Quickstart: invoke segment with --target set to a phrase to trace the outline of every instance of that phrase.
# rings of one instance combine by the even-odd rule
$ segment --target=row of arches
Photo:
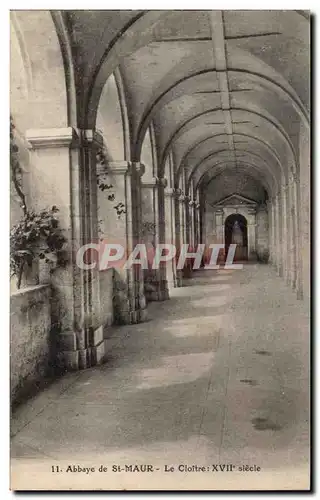
[[[173,264],[154,273],[144,273],[138,269],[113,273],[111,278],[94,270],[85,273],[75,267],[74,249],[92,240],[115,241],[124,245],[129,254],[136,242],[187,244],[194,249],[200,242],[222,241],[227,249],[236,238],[239,259],[248,259],[255,240],[268,247],[269,260],[301,299],[309,296],[309,194],[310,164],[309,159],[308,82],[296,76],[307,70],[309,20],[298,12],[247,11],[247,26],[255,26],[256,33],[242,34],[241,14],[236,11],[17,11],[11,13],[11,111],[20,139],[20,154],[28,203],[32,208],[59,205],[61,222],[69,241],[70,263],[52,279],[58,298],[59,329],[75,339],[75,351],[87,350],[84,359],[77,353],[77,365],[90,363],[89,347],[97,348],[88,332],[97,331],[106,321],[106,300],[112,301],[120,322],[141,322],[146,316],[146,300],[168,299],[171,286],[181,286],[183,278]],[[226,216],[224,222],[219,222],[219,199],[210,200],[210,189],[218,192],[221,175],[230,182],[234,172],[241,185],[240,194],[234,190],[225,193],[225,198],[244,193],[243,179],[248,177],[261,186],[252,192],[253,199],[236,203],[256,203],[257,213],[250,223],[239,211]],[[20,217],[19,206],[13,206],[13,221]],[[284,41],[290,46],[290,58],[286,51]],[[284,57],[274,56],[275,47]],[[112,288],[107,300],[105,288]]]

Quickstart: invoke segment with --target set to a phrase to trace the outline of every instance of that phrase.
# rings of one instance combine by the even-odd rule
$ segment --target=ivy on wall
[[[103,179],[109,174],[105,173],[97,176],[97,180],[98,188],[103,192],[107,190],[112,190],[114,185],[106,183]],[[119,219],[120,219],[122,215],[126,213],[125,205],[122,201],[113,206]],[[107,162],[105,154],[102,148],[98,150],[96,158],[98,163],[103,166],[106,166]],[[108,196],[108,200],[111,202],[115,201],[116,198],[114,193],[110,193]]]
[[[153,222],[144,221],[143,223],[142,221],[142,234],[145,235],[152,234],[150,235],[155,235],[156,233],[156,224]]]

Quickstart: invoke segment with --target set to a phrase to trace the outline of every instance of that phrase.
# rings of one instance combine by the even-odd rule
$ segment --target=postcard
[[[11,184],[10,259],[11,286],[10,311],[11,443],[11,490],[196,491],[310,491],[310,12],[293,10],[31,10],[10,11],[10,168]]]

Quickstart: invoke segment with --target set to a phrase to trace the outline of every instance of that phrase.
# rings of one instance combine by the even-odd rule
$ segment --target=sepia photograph
[[[310,158],[311,14],[308,10],[92,10],[83,10],[10,10],[10,177],[10,489],[14,491],[311,491],[311,366],[310,270],[311,260],[311,162]]]

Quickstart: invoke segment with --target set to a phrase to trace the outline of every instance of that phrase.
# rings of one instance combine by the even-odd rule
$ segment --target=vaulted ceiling
[[[308,122],[309,112],[309,17],[306,11],[215,11],[67,11],[66,16],[75,49],[79,95],[83,104],[83,117],[79,120],[94,120],[98,100],[105,81],[118,66],[124,80],[131,131],[132,158],[138,159],[147,128],[153,123],[156,137],[160,175],[167,155],[171,150],[175,161],[177,179],[184,169],[187,179],[207,183],[226,168],[241,168],[258,178],[267,190],[275,190],[296,162],[299,152],[298,134],[301,121]]]

